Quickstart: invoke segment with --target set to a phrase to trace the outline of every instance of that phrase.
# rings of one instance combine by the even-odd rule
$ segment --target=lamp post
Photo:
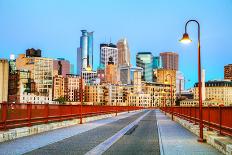
[[[164,93],[166,93],[163,89],[162,93],[163,97],[163,108],[166,116],[166,94]]]
[[[80,124],[82,124],[82,109],[83,95],[83,81],[82,77],[83,79],[82,73],[82,69],[81,67],[81,72],[80,81],[81,79],[80,84]]]
[[[171,74],[167,74],[166,76],[166,80],[164,81],[167,81],[167,78],[170,77],[171,81],[170,80],[170,84],[171,98],[171,104],[172,118],[173,121],[173,95],[172,84],[173,76]]]
[[[198,90],[199,96],[199,123],[200,133],[198,141],[200,142],[204,142],[205,140],[203,138],[203,128],[202,111],[202,88],[201,71],[201,59],[200,42],[200,25],[198,21],[196,20],[190,20],[186,22],[185,27],[185,33],[183,34],[183,38],[179,41],[186,44],[192,42],[192,41],[189,37],[188,33],[187,32],[187,27],[190,22],[195,22],[197,24],[198,28],[198,88],[199,92]]]

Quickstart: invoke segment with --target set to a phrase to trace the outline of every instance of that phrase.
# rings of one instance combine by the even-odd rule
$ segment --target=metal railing
[[[215,130],[219,132],[219,134],[224,135],[232,136],[232,107],[224,106],[219,106],[215,107],[213,106],[209,106],[207,107],[203,107],[203,111],[202,115],[203,123],[204,127],[208,128],[208,130]],[[173,107],[173,115],[189,121],[195,124],[199,124],[199,107]],[[161,107],[161,110],[165,112],[165,113],[169,113],[172,114],[172,110],[171,107]]]
[[[27,103],[29,104],[22,103],[12,104],[4,102],[5,103],[0,103],[0,130],[6,130],[12,128],[28,126],[39,124],[47,123],[51,122],[67,120],[76,118],[80,118],[81,114],[84,117],[96,116],[97,115],[113,113],[123,112],[136,110],[143,109],[142,107],[128,106],[109,106],[87,105],[82,105],[82,110],[80,105],[68,105],[46,104],[33,104]]]

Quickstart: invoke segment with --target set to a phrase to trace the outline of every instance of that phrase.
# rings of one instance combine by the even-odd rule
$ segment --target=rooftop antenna
[[[111,36],[110,38],[110,44],[111,42]]]

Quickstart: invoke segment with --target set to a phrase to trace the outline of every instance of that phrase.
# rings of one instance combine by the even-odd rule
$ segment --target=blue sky
[[[86,29],[89,31],[95,31],[94,36],[94,65],[96,69],[99,63],[99,44],[105,42],[109,42],[110,38],[113,43],[124,37],[128,39],[131,52],[131,61],[135,66],[135,57],[137,52],[142,51],[150,51],[155,55],[165,51],[171,51],[178,52],[180,57],[180,69],[190,81],[186,85],[190,88],[197,79],[197,26],[194,24],[189,25],[188,30],[193,43],[188,45],[183,45],[178,42],[184,31],[185,22],[190,19],[195,19],[199,21],[201,25],[202,64],[206,71],[206,80],[223,79],[223,73],[224,65],[232,63],[232,0],[174,0],[144,0],[142,1],[128,0],[29,0],[0,0],[0,58],[8,58],[11,53],[16,55],[20,53],[24,53],[27,48],[40,48],[44,56],[53,58],[62,57],[67,59],[76,66],[76,48],[79,47],[79,38],[81,34],[80,29]]]

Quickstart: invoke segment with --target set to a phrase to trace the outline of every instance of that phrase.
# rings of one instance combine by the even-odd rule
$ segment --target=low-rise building
[[[133,106],[147,107],[151,107],[151,96],[150,94],[138,93],[132,93],[128,95],[128,105]]]
[[[199,101],[195,99],[188,99],[180,101],[180,106],[186,107],[197,106],[198,108],[199,104]],[[218,106],[222,103],[220,101],[216,100],[204,100],[203,102],[203,106]]]
[[[232,104],[232,81],[209,81],[205,83],[205,100],[215,100],[219,101],[225,106],[231,106]],[[194,86],[194,99],[196,99],[196,101],[199,97],[198,87],[198,83],[197,82]]]

